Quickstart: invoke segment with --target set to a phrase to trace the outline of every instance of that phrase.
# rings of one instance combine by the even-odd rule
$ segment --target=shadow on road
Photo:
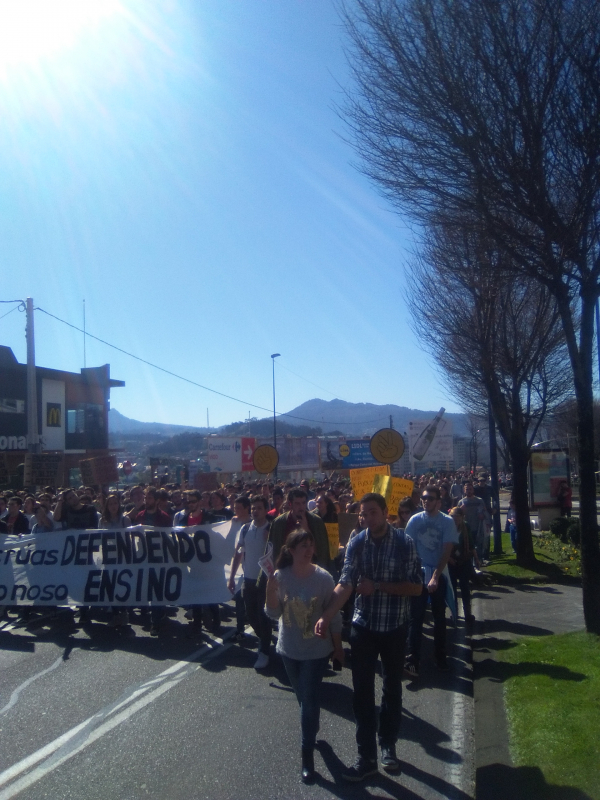
[[[595,800],[590,796],[578,789],[573,787],[552,785],[547,783],[539,767],[513,767],[501,764],[491,764],[476,770],[476,800],[505,800],[509,797],[513,800]]]

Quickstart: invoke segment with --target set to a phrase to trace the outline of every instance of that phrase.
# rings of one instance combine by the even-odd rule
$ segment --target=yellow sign
[[[253,463],[256,471],[262,474],[268,474],[274,471],[278,464],[279,458],[278,452],[273,446],[264,444],[255,449],[253,457]]]
[[[385,464],[390,464],[399,460],[404,453],[405,445],[403,438],[399,432],[391,428],[388,428],[380,430],[374,434],[370,441],[370,449],[371,453],[376,460]]]
[[[373,480],[376,475],[389,475],[389,466],[383,465],[382,466],[370,467],[350,470],[350,478],[355,500],[359,501],[364,494],[373,491]]]
[[[397,514],[400,501],[405,497],[411,495],[414,485],[412,481],[388,476],[377,475],[374,480],[373,487],[373,491],[379,493],[385,498],[389,513],[393,515]]]
[[[342,458],[348,457],[350,453],[350,449],[347,444],[343,444],[339,446],[339,453]]]
[[[325,523],[329,542],[329,550],[330,558],[333,559],[338,555],[339,547],[339,523]]]

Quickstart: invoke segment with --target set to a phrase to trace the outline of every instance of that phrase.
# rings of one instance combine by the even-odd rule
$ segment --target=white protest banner
[[[122,530],[70,530],[20,537],[0,535],[0,604],[42,606],[46,605],[133,606],[189,605],[225,602],[231,599],[226,580],[225,567],[230,563],[234,553],[235,531],[229,522],[184,528],[150,528],[139,526]]]

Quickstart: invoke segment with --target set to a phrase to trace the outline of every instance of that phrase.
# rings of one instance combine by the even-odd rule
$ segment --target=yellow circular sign
[[[370,441],[370,451],[374,458],[381,463],[387,464],[391,464],[399,460],[403,455],[405,448],[404,440],[401,434],[397,431],[390,428],[380,430],[373,435]]]
[[[262,474],[268,474],[274,471],[278,464],[279,457],[277,450],[272,445],[261,445],[254,451],[253,462],[256,471]]]
[[[347,457],[350,453],[350,449],[348,445],[347,444],[343,444],[339,446],[339,453],[342,458]]]

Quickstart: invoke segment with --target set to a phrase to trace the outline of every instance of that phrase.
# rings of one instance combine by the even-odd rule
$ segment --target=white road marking
[[[15,705],[22,690],[28,687],[33,682],[57,668],[63,661],[63,657],[59,656],[55,662],[51,666],[40,672],[32,676],[25,681],[13,691],[8,702],[4,707],[0,709],[0,715],[4,714]]]
[[[45,746],[0,773],[0,787],[6,787],[0,794],[0,800],[9,800],[38,781],[142,709],[176,686],[184,679],[200,668],[205,663],[233,646],[233,642],[226,643],[232,632],[223,640],[216,637],[191,654],[187,660],[178,662],[151,679],[130,690],[128,694],[98,712]]]

